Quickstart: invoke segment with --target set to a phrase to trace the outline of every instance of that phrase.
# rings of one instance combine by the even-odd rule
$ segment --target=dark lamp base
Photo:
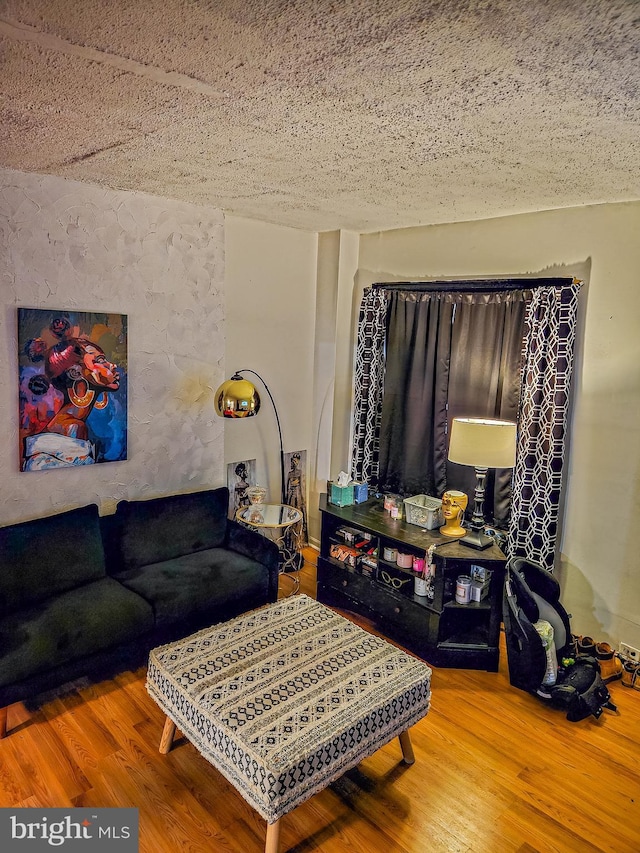
[[[478,550],[484,550],[490,547],[495,542],[492,538],[479,531],[469,530],[465,536],[465,537],[459,540],[460,544]]]

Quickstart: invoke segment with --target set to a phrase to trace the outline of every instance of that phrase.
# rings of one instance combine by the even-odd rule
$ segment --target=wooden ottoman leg
[[[5,737],[7,732],[7,725],[8,707],[4,706],[6,707],[0,708],[0,739]]]
[[[411,741],[408,729],[399,735],[399,739],[403,755],[403,759],[406,764],[410,765],[415,762],[415,758]]]
[[[279,846],[280,826],[280,818],[275,823],[267,824],[266,834],[265,853],[278,853]]]
[[[167,716],[162,734],[159,749],[160,754],[166,754],[170,751],[173,739],[176,729],[176,724]]]

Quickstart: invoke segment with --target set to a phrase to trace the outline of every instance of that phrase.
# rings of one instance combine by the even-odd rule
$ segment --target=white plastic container
[[[411,524],[417,525],[429,530],[435,529],[443,524],[442,511],[441,513],[442,502],[440,499],[425,495],[417,495],[404,499],[406,521]]]

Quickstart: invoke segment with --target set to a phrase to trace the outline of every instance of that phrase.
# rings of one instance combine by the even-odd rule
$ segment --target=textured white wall
[[[223,422],[213,414],[213,391],[222,380],[224,363],[224,247],[223,216],[219,210],[136,193],[114,191],[52,177],[0,170],[0,295],[2,308],[0,314],[0,464],[0,525],[95,502],[103,513],[112,511],[117,499],[136,499],[223,485]],[[116,312],[129,315],[129,436],[127,461],[78,468],[22,473],[18,467],[18,413],[16,319],[18,306]]]

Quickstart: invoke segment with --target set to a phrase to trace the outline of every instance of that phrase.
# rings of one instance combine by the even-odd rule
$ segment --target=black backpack
[[[523,558],[512,558],[507,562],[503,603],[503,616],[510,683],[515,687],[531,693],[555,707],[565,710],[568,720],[574,722],[590,717],[599,718],[605,708],[615,711],[609,692],[600,675],[599,664],[595,658],[577,655],[570,625],[570,618],[560,601],[560,589],[557,579],[542,567]],[[543,619],[553,627],[554,648],[547,652],[543,639],[533,625]],[[551,665],[557,670],[554,684],[545,683]]]

